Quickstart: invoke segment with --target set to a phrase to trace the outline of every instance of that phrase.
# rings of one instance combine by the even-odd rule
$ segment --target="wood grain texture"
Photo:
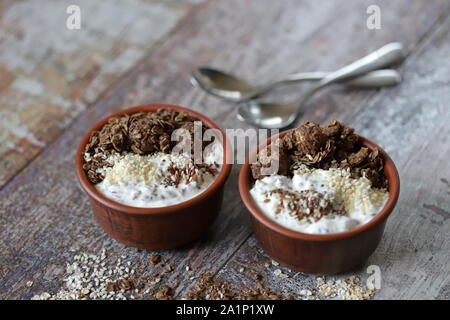
[[[168,34],[187,13],[192,6],[188,3],[181,3],[153,1],[75,1],[81,11],[81,30],[69,30],[66,26],[67,13],[66,8],[74,1],[39,0],[41,1],[17,1],[4,4],[1,14],[0,37],[0,188],[47,145],[62,133],[64,129],[96,100],[109,86],[115,82],[142,58],[152,45]]]
[[[401,183],[401,194],[396,208],[388,221],[383,240],[377,250],[361,268],[332,278],[343,278],[356,274],[364,281],[368,278],[367,268],[370,264],[379,266],[382,273],[382,287],[376,294],[376,299],[450,299],[450,240],[448,236],[450,229],[449,175],[450,167],[448,156],[450,149],[449,126],[450,112],[444,101],[448,101],[450,94],[450,78],[444,71],[450,68],[448,57],[449,46],[450,19],[447,17],[440,27],[428,38],[424,40],[401,68],[404,78],[402,85],[394,89],[384,90],[367,100],[362,97],[352,98],[351,106],[365,104],[356,114],[346,105],[340,106],[337,114],[340,119],[352,126],[363,135],[380,144],[392,157],[399,171]],[[248,286],[254,285],[253,274],[258,273],[264,276],[268,286],[286,294],[305,288],[311,290],[316,287],[316,277],[290,271],[286,268],[271,266],[267,268],[260,261],[271,262],[258,247],[253,234],[220,272],[219,278]],[[250,261],[259,261],[244,274],[238,271]],[[272,273],[278,268],[291,277],[282,279]],[[307,114],[302,119],[311,119],[315,116]],[[320,103],[314,108],[323,108]],[[310,111],[316,113],[317,109]]]
[[[382,288],[377,294],[377,298],[449,298],[449,280],[449,184],[447,155],[449,150],[448,108],[444,104],[449,98],[448,56],[449,6],[447,1],[435,1],[432,6],[422,1],[375,1],[382,8],[382,29],[370,31],[365,27],[366,7],[374,1],[276,1],[215,1],[206,3],[194,10],[168,38],[152,49],[132,71],[123,75],[87,109],[80,113],[70,127],[0,191],[0,250],[5,253],[0,257],[0,298],[28,298],[41,291],[56,292],[61,287],[65,264],[75,253],[71,251],[99,253],[104,247],[112,254],[125,254],[133,261],[146,261],[154,252],[137,250],[119,244],[105,235],[94,220],[87,198],[78,186],[73,168],[75,149],[83,134],[97,121],[112,112],[127,106],[155,102],[180,104],[204,113],[224,128],[249,127],[235,120],[234,106],[211,97],[190,86],[188,76],[193,67],[204,64],[216,66],[260,83],[293,71],[332,70],[390,41],[400,40],[413,52],[401,68],[405,81],[399,87],[377,90],[357,90],[335,87],[325,90],[314,98],[298,123],[306,119],[323,123],[331,117],[337,117],[386,149],[392,156],[400,171],[402,190],[397,208],[390,219],[381,245],[367,263],[380,265],[383,277]],[[273,275],[274,266],[267,269],[263,264],[269,260],[259,248],[252,234],[250,222],[236,189],[239,166],[235,165],[227,185],[224,206],[219,219],[207,236],[184,248],[160,252],[176,269],[163,279],[162,283],[180,283],[174,294],[181,298],[193,285],[191,277],[205,271],[212,272],[222,279],[241,285],[251,285],[253,272],[262,273],[268,286],[274,291],[297,294],[301,288],[314,288],[316,278],[281,269],[291,277],[283,280]],[[364,268],[352,272],[367,278]],[[34,280],[33,288],[25,287],[28,280]],[[280,93],[295,93],[295,88]],[[186,272],[185,265],[190,265],[192,271]]]

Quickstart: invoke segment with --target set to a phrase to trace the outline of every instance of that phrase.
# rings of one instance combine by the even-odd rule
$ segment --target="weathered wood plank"
[[[383,90],[367,101],[358,97],[347,104],[338,103],[336,116],[355,127],[358,132],[380,144],[392,157],[399,171],[401,183],[401,194],[396,208],[388,221],[384,237],[379,247],[363,267],[348,273],[339,275],[338,278],[344,278],[350,275],[357,275],[365,282],[369,275],[366,270],[369,265],[378,265],[382,273],[382,286],[376,295],[376,299],[448,299],[450,294],[450,240],[448,236],[450,229],[449,175],[450,129],[448,125],[450,118],[450,112],[445,103],[450,97],[450,78],[446,72],[450,67],[448,56],[450,49],[448,41],[450,34],[450,20],[448,16],[445,21],[432,36],[424,41],[401,69],[405,79],[402,85],[390,90]],[[263,264],[271,262],[258,246],[255,238],[253,235],[219,273],[219,278],[248,287],[254,285],[253,274],[258,273],[264,276],[269,287],[286,294],[293,293],[298,295],[301,289],[311,290],[317,288],[316,277],[290,271],[285,268],[271,265],[268,269]],[[278,268],[290,278],[282,279],[272,273]],[[300,120],[313,118],[316,111],[312,110]],[[355,106],[362,109],[356,113],[351,109]],[[238,272],[241,267],[247,268],[244,273]],[[323,108],[323,104],[318,103],[317,108]],[[254,262],[247,267],[250,261]]]
[[[149,85],[158,85],[156,94],[170,90],[174,96],[182,86],[182,92],[190,93],[192,89],[185,78],[191,66],[184,66],[181,60],[176,66],[174,56],[167,57],[167,44],[157,51],[159,63],[146,64],[147,70],[142,70],[131,79],[143,87],[141,91],[130,87],[128,78],[119,83],[120,95],[105,95],[101,102],[84,114],[63,136],[2,190],[1,215],[1,225],[21,225],[21,229],[33,228],[33,231],[22,233],[12,229],[1,229],[7,254],[3,256],[2,273],[3,290],[0,294],[13,298],[23,297],[30,298],[33,292],[38,292],[43,288],[53,292],[61,285],[60,272],[54,272],[52,266],[60,265],[72,255],[66,248],[74,248],[78,250],[100,250],[99,245],[105,247],[111,252],[123,251],[137,259],[139,258],[134,249],[124,247],[109,239],[95,223],[87,200],[79,190],[73,170],[73,159],[77,143],[86,130],[106,114],[127,105],[145,103],[148,98],[143,96],[138,102],[136,96],[148,93]],[[163,253],[164,257],[173,261],[177,267],[171,276],[184,284],[190,283],[190,274],[183,271],[188,262],[194,271],[217,270],[225,263],[233,249],[238,247],[249,234],[250,226],[239,222],[243,212],[236,187],[227,188],[225,196],[229,204],[211,233],[194,246],[178,250]],[[216,2],[196,15],[182,28],[182,32],[170,42],[178,56],[183,50],[176,50],[177,46],[183,47],[189,34],[200,32],[200,40],[210,37],[208,29],[202,28],[199,22],[205,20],[211,29],[217,21],[215,16],[222,10],[228,10],[230,15],[233,10],[222,2]],[[164,78],[171,65],[178,78],[182,75],[184,80],[168,84]],[[25,282],[34,273],[35,285],[31,291],[26,289]],[[237,170],[233,170],[231,181],[237,181]],[[122,99],[127,92],[135,101],[124,101],[130,98]],[[327,19],[332,19],[334,10],[329,10]],[[323,15],[320,8],[316,8],[315,15]],[[47,157],[60,160],[48,162]],[[329,2],[330,9],[338,6]],[[25,225],[36,220],[36,225]],[[194,56],[196,52],[191,52],[187,57]],[[222,26],[228,17],[224,16],[222,22]],[[164,66],[162,70],[156,70],[160,65]],[[19,238],[21,244],[14,247]],[[28,261],[24,255],[32,257]],[[159,101],[157,96],[151,100]],[[49,276],[43,279],[43,273]],[[277,5],[278,11],[283,6]],[[62,254],[53,255],[54,251]],[[17,269],[18,262],[22,267]]]
[[[6,252],[0,264],[0,297],[17,298],[30,298],[33,294],[45,291],[56,292],[62,284],[63,265],[75,254],[67,249],[97,253],[104,247],[113,254],[124,253],[133,261],[147,260],[153,252],[142,252],[120,245],[106,236],[94,221],[87,199],[78,188],[73,170],[73,159],[76,145],[85,131],[106,114],[125,106],[153,102],[177,103],[200,111],[213,118],[223,127],[248,127],[234,119],[233,106],[210,97],[189,85],[188,75],[192,68],[200,64],[211,64],[261,81],[296,70],[333,69],[391,40],[401,40],[412,49],[449,7],[444,0],[430,7],[423,2],[382,2],[380,7],[389,8],[383,16],[383,30],[368,32],[365,28],[365,10],[369,2],[350,2],[329,1],[318,4],[311,2],[215,1],[208,3],[187,19],[179,29],[165,43],[151,52],[134,71],[113,86],[58,139],[0,192],[0,250]],[[248,217],[241,203],[236,187],[238,169],[235,165],[226,190],[224,210],[211,232],[196,243],[187,247],[161,253],[177,268],[161,283],[181,282],[175,293],[180,297],[191,287],[191,276],[204,271],[219,272],[231,257],[231,260],[219,275],[229,280],[236,275],[229,269],[236,263],[249,264],[253,251],[260,255],[257,259],[262,262],[265,258],[256,246],[253,238],[247,240],[251,233]],[[332,116],[337,116],[353,126],[356,122],[351,121],[359,114],[364,114],[368,102],[386,94],[396,95],[398,88],[375,91],[352,91],[334,88],[311,101],[316,107],[303,117],[322,122]],[[297,275],[291,286],[286,285],[284,290],[312,285],[311,279]],[[394,27],[412,20],[416,21],[407,29]],[[279,289],[276,278],[269,278],[272,288]],[[30,289],[24,284],[32,278],[36,284]],[[192,267],[192,272],[185,272],[186,263]],[[234,45],[240,44],[243,48],[238,50]],[[239,254],[232,258],[237,249]]]
[[[43,0],[45,1],[18,1],[5,3],[1,13],[0,37],[0,188],[54,139],[113,83],[142,58],[151,46],[169,33],[194,5],[187,3],[165,3],[158,1],[131,1],[127,2],[95,1],[76,1],[81,10],[81,30],[70,30],[66,28],[67,8],[73,1]]]

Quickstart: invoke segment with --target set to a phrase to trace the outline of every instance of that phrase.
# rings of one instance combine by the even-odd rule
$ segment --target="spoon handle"
[[[395,85],[401,82],[401,77],[399,73],[395,70],[391,69],[382,69],[369,72],[357,77],[342,81],[341,83],[347,85],[355,87],[373,87],[390,86]],[[300,73],[295,73],[290,75],[284,80],[275,83],[276,86],[281,84],[294,83],[304,81],[319,81],[328,76],[331,72],[304,72]]]
[[[343,84],[355,87],[374,87],[391,86],[396,85],[400,83],[402,79],[400,74],[396,70],[390,69],[381,69],[379,70],[372,71],[357,77],[346,80],[342,82]]]
[[[374,71],[399,62],[403,60],[406,56],[405,50],[402,44],[398,42],[394,42],[386,45],[364,57],[331,73],[318,82],[319,83],[308,91],[298,100],[293,105],[298,105],[298,109],[296,113],[298,116],[300,107],[312,96],[318,91],[324,87],[334,83],[352,79],[355,77],[360,76],[368,72]]]
[[[402,44],[397,42],[393,42],[386,45],[366,56],[336,71],[331,73],[320,81],[318,87],[322,87],[326,85],[340,81],[349,79],[377,69],[380,69],[402,61],[406,56],[405,50]]]

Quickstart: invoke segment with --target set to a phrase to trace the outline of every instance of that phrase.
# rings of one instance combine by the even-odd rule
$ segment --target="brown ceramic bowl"
[[[242,200],[250,213],[255,235],[260,245],[267,255],[282,265],[294,270],[310,274],[334,274],[350,270],[362,264],[376,249],[382,237],[386,221],[393,209],[398,198],[400,185],[398,173],[394,164],[389,156],[379,147],[374,143],[362,137],[362,144],[370,149],[378,148],[385,160],[385,167],[384,171],[389,183],[389,198],[383,209],[369,222],[349,231],[331,234],[307,234],[288,229],[276,223],[259,210],[253,200],[249,191],[253,185],[254,181],[251,175],[249,160],[254,158],[258,150],[268,144],[274,138],[284,136],[289,130],[268,139],[258,147],[246,160],[241,169],[239,177],[239,189]]]
[[[88,179],[82,167],[84,161],[83,157],[84,149],[92,131],[98,130],[112,117],[124,114],[131,114],[139,112],[155,111],[160,108],[168,108],[186,112],[201,121],[210,128],[220,129],[215,123],[201,114],[185,108],[173,105],[151,104],[126,109],[113,114],[97,123],[83,138],[76,153],[76,173],[81,186],[90,199],[96,219],[105,232],[118,241],[130,246],[147,249],[164,249],[176,247],[190,242],[201,236],[212,224],[220,211],[223,195],[224,185],[229,175],[231,168],[230,162],[225,160],[230,158],[230,149],[222,132],[222,139],[224,150],[224,164],[221,171],[215,181],[204,192],[189,200],[178,204],[159,208],[141,208],[124,205],[109,199],[99,193]]]

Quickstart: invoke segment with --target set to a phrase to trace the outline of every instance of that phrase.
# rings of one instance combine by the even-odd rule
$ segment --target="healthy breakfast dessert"
[[[251,168],[255,183],[250,192],[255,202],[264,214],[282,226],[299,232],[321,234],[343,232],[354,228],[366,223],[379,213],[388,199],[387,180],[384,174],[384,161],[378,149],[372,150],[362,146],[359,136],[353,133],[355,131],[334,119],[323,126],[308,122],[278,139],[258,153],[257,161]]]
[[[194,155],[194,138],[195,126],[199,127],[200,135],[208,128],[198,120],[185,113],[170,109],[160,109],[156,112],[144,112],[111,118],[99,131],[94,131],[91,135],[85,150],[83,167],[89,179],[100,193],[110,199],[123,204],[136,207],[163,207],[180,203],[192,198],[206,190],[216,178],[221,170],[223,159],[223,151],[221,143],[215,139],[200,142],[200,162]],[[179,141],[172,141],[171,137],[176,129],[179,134]]]

